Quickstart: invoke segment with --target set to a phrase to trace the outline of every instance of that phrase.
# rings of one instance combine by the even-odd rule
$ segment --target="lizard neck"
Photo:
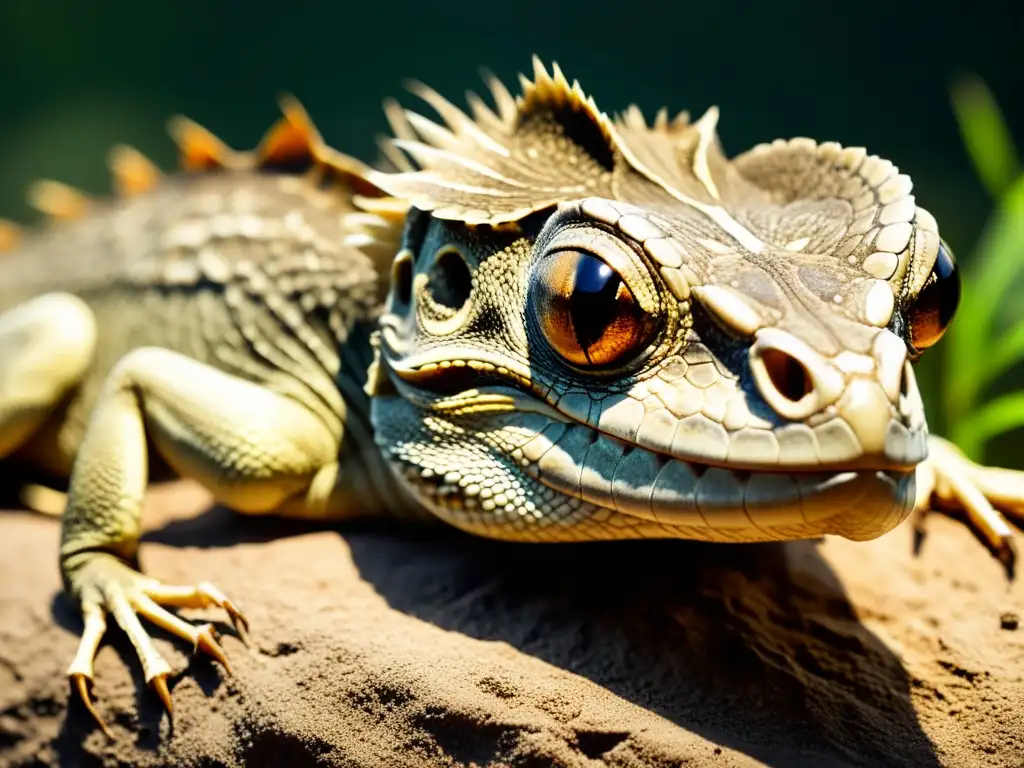
[[[375,323],[361,322],[354,325],[340,349],[341,366],[335,381],[346,405],[344,436],[339,457],[340,469],[337,482],[336,492],[353,514],[384,512],[391,516],[433,519],[431,515],[396,476],[375,442],[371,416],[371,400],[366,390],[367,376],[374,357],[370,339],[376,328]]]

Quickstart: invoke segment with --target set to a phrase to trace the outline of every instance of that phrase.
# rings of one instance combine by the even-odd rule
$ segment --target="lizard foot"
[[[982,466],[970,460],[949,441],[932,436],[929,445],[929,458],[918,468],[915,529],[915,549],[920,549],[924,536],[924,519],[931,509],[962,513],[977,535],[1003,565],[1010,580],[1014,579],[1017,554],[1013,528],[1008,520],[1007,515],[1018,524],[1024,521],[1024,472]]]
[[[218,661],[231,674],[231,668],[225,652],[219,643],[212,624],[192,625],[162,606],[203,607],[215,605],[225,610],[236,629],[244,637],[249,625],[241,611],[217,588],[207,583],[190,586],[172,586],[144,576],[121,561],[109,555],[94,555],[90,562],[74,575],[75,592],[80,596],[84,630],[76,655],[67,672],[73,690],[107,736],[112,738],[111,732],[99,714],[90,696],[94,657],[106,628],[106,617],[109,612],[128,637],[140,660],[146,682],[157,694],[170,715],[172,711],[172,702],[167,683],[171,668],[156,649],[140,620],[141,616],[163,629],[190,642],[194,653],[203,652]]]

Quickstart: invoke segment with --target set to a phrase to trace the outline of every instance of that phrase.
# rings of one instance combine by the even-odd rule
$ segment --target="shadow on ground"
[[[853,764],[940,765],[911,705],[909,676],[890,649],[858,620],[841,584],[814,542],[724,546],[672,541],[527,546],[489,541],[434,527],[412,529],[373,524],[338,527],[362,576],[395,610],[477,639],[505,642],[522,652],[579,675],[681,727],[773,765]],[[214,507],[195,518],[171,521],[145,539],[171,545],[223,547],[299,534],[323,527],[274,519],[245,520]]]
[[[438,533],[429,537],[365,533],[346,537],[362,576],[396,609],[444,628],[480,639],[505,642],[519,650],[587,678],[611,692],[707,738],[773,765],[819,764],[940,765],[912,707],[908,674],[887,646],[860,623],[837,578],[812,542],[726,547],[674,541],[530,546],[481,541],[457,534]]]

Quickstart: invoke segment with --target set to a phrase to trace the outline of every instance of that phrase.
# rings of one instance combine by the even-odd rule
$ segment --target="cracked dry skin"
[[[383,319],[372,409],[377,442],[408,487],[439,516],[460,528],[493,537],[538,541],[674,537],[719,541],[796,539],[831,533],[854,539],[874,539],[907,518],[916,500],[914,468],[927,457],[929,434],[910,361],[938,339],[955,308],[958,280],[933,218],[913,201],[910,180],[889,162],[854,149],[800,139],[760,146],[728,162],[717,144],[714,109],[696,122],[660,117],[652,127],[633,109],[611,123],[577,88],[540,67],[518,103],[492,83],[500,115],[478,106],[475,123],[427,88],[417,90],[445,119],[443,128],[411,112],[396,127],[397,143],[421,168],[370,176],[376,185],[413,203]]]

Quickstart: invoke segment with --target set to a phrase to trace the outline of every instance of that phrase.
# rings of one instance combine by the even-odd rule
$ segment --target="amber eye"
[[[530,291],[531,305],[543,333],[556,352],[571,363],[580,366],[608,366],[621,360],[649,340],[654,324],[653,318],[640,307],[620,276],[602,260],[581,251],[563,250],[547,255],[534,271]]]
[[[960,297],[960,278],[952,252],[944,242],[940,241],[938,253],[932,272],[913,305],[909,309],[907,314],[910,332],[910,341],[915,350],[920,351],[935,344],[941,338],[956,312]]]

